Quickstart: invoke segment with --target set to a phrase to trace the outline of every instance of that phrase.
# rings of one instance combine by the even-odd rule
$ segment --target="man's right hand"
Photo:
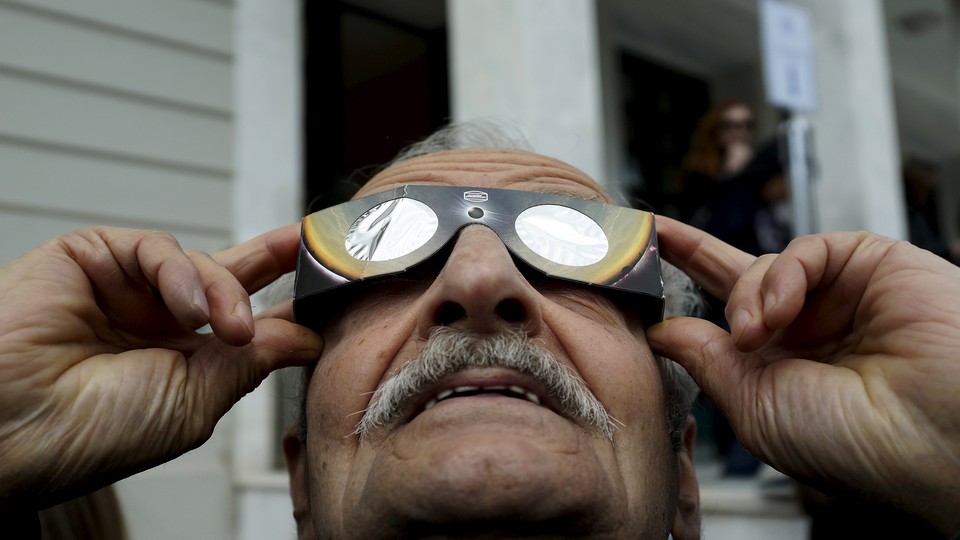
[[[274,369],[316,361],[323,347],[320,337],[282,318],[253,320],[248,295],[294,268],[300,227],[291,224],[212,257],[202,252],[184,252],[171,236],[159,232],[101,228],[85,229],[54,239],[0,269],[0,506],[39,508],[171,459],[205,442],[217,422],[239,398],[252,390]],[[194,330],[209,323],[211,334],[199,334]]]

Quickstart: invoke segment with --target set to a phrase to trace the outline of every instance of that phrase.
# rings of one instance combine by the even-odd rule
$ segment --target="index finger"
[[[257,291],[295,268],[300,242],[300,223],[298,222],[266,233],[214,255],[215,259],[232,273],[250,294]]]
[[[742,273],[755,261],[756,257],[731,246],[716,238],[698,229],[667,217],[657,215],[656,224],[661,257],[681,269],[705,290],[723,301],[727,300],[734,285]]]

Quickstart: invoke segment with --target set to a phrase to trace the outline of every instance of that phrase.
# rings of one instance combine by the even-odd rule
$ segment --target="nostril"
[[[519,323],[525,321],[527,317],[527,312],[522,302],[513,298],[500,301],[496,306],[495,311],[498,317],[509,323]]]
[[[450,301],[445,301],[439,305],[435,313],[436,323],[442,326],[448,326],[462,319],[466,316],[466,311],[460,304]]]

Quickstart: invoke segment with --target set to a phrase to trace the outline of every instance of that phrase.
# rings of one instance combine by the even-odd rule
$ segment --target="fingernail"
[[[255,335],[255,329],[250,306],[242,300],[236,303],[231,314],[233,316],[241,320],[251,336]]]
[[[650,329],[658,327],[663,328],[665,328],[673,324],[676,320],[676,318],[667,318],[651,326]]]
[[[777,304],[778,300],[777,295],[772,291],[768,291],[764,297],[764,313],[769,313],[774,309]]]
[[[198,288],[193,291],[192,299],[192,303],[195,308],[201,312],[205,323],[209,320],[210,314],[209,306],[204,293],[201,289]]]
[[[670,319],[666,319],[647,328],[645,334],[646,334],[648,343],[651,342],[655,342],[657,335],[661,332],[665,331],[672,321]]]
[[[740,337],[745,329],[751,324],[753,317],[749,310],[745,308],[738,308],[730,322],[731,330],[734,340],[734,342],[738,342]]]

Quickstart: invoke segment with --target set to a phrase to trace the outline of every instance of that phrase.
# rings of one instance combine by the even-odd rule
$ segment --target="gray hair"
[[[428,137],[401,150],[395,158],[387,164],[387,167],[421,156],[444,151],[474,148],[490,148],[504,150],[532,151],[530,143],[519,130],[507,127],[499,123],[488,120],[474,120],[474,121],[448,125],[436,131]]]
[[[681,365],[664,357],[658,357],[662,365],[668,418],[671,440],[674,449],[679,450],[682,446],[687,419],[699,391],[698,385]],[[686,316],[701,316],[704,308],[704,301],[696,284],[680,269],[664,261],[661,265],[665,297],[665,319]]]
[[[530,151],[530,145],[519,132],[509,133],[506,128],[489,121],[475,121],[450,125],[440,129],[425,139],[402,150],[388,165],[392,165],[417,157],[437,152],[473,148],[487,148]],[[676,450],[681,449],[688,415],[699,391],[697,385],[682,366],[666,358],[658,357],[663,375],[667,418],[672,447]],[[669,263],[663,262],[662,269],[665,297],[665,318],[700,315],[703,301],[697,287],[687,275]],[[303,368],[298,398],[302,404],[296,413],[300,440],[306,439],[306,420],[305,415],[306,389],[312,369]],[[283,288],[288,300],[292,295],[292,279]]]

